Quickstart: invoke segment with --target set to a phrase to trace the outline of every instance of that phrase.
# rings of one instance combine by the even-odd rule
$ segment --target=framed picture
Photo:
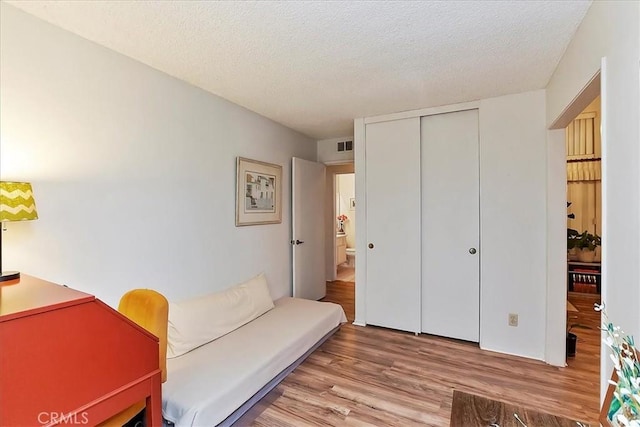
[[[621,426],[616,419],[616,415],[622,410],[620,403],[614,396],[616,385],[609,383],[604,399],[600,414],[599,421],[603,427],[619,427]],[[617,383],[618,379],[617,373],[614,370],[611,377],[611,382]]]
[[[282,166],[254,160],[238,157],[237,162],[236,197],[236,226],[241,226],[267,224],[282,223]]]

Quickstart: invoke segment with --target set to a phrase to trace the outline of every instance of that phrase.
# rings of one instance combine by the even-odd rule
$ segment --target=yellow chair
[[[168,302],[166,298],[158,292],[148,289],[134,289],[123,295],[119,302],[118,311],[159,338],[159,366],[162,371],[162,382],[166,381],[167,372],[166,365],[167,340],[168,318]],[[100,426],[122,426],[128,422],[145,408],[145,401],[143,400],[131,406],[100,424]]]

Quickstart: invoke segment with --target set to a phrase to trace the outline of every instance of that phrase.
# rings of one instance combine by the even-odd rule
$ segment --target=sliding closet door
[[[479,159],[478,110],[465,111],[421,117],[422,244],[422,332],[470,341],[479,342]]]
[[[414,118],[366,125],[366,233],[367,239],[366,258],[366,323],[413,332],[420,332],[420,118]]]

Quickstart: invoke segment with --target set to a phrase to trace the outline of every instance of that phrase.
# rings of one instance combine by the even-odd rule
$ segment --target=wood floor
[[[477,345],[443,338],[407,333],[369,326],[361,327],[352,325],[354,314],[354,283],[334,282],[328,285],[326,300],[341,303],[350,321],[346,324],[250,411],[253,415],[248,419],[243,417],[243,425],[264,426],[294,426],[317,425],[356,426],[448,426],[454,389],[582,421],[597,427],[599,394],[598,351],[599,334],[597,330],[575,329],[579,336],[578,353],[567,368],[552,367],[542,362],[480,350]],[[571,300],[577,308],[580,323],[598,322],[592,313],[592,299],[573,296]]]
[[[575,325],[570,331],[578,336],[578,340],[576,356],[567,359],[567,363],[570,368],[578,370],[594,380],[599,384],[599,366],[601,343],[601,338],[599,329],[600,323],[600,314],[593,309],[594,303],[600,301],[599,295],[582,293],[577,293],[571,292],[569,295],[569,301],[580,311],[577,313],[571,313],[568,320],[568,326]]]
[[[337,271],[336,280],[346,282],[355,282],[355,267],[349,267],[346,263],[337,266]]]

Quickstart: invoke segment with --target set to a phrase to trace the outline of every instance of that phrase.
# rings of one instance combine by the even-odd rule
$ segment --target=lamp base
[[[0,282],[2,282],[19,279],[20,277],[20,272],[16,271],[5,271],[7,272],[2,272],[0,276]]]

